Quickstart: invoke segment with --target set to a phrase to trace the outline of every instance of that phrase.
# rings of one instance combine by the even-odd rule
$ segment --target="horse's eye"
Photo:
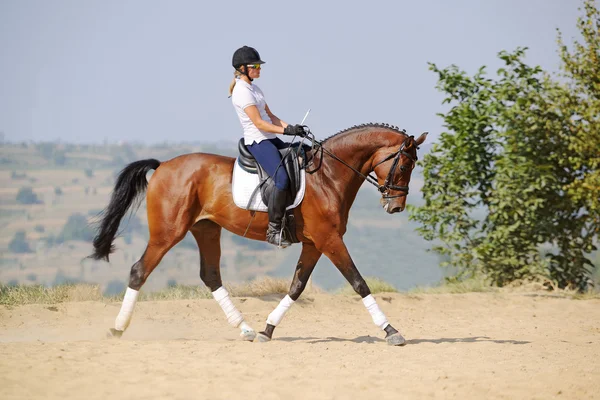
[[[403,165],[401,165],[400,168],[401,171],[404,172],[407,170],[407,167]]]

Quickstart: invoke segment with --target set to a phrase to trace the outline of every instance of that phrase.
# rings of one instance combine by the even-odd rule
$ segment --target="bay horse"
[[[405,339],[388,321],[371,294],[368,286],[355,265],[343,240],[346,231],[350,209],[360,187],[365,180],[377,187],[383,196],[379,202],[388,214],[404,211],[410,178],[417,159],[417,147],[425,141],[427,132],[416,139],[391,125],[370,123],[345,129],[319,143],[311,150],[313,171],[307,172],[305,196],[300,205],[294,209],[297,236],[302,248],[288,293],[268,317],[265,330],[257,334],[246,322],[231,300],[221,281],[220,268],[220,236],[223,228],[235,234],[256,240],[265,241],[268,221],[267,213],[257,212],[253,218],[250,211],[236,207],[232,197],[232,175],[235,159],[220,155],[201,153],[185,154],[164,162],[153,159],[136,161],[126,166],[118,176],[109,204],[104,211],[94,243],[94,253],[89,257],[108,260],[121,219],[146,190],[149,241],[143,255],[131,268],[129,282],[119,314],[109,335],[119,338],[129,325],[139,290],[167,252],[190,231],[197,242],[200,254],[200,278],[212,292],[231,325],[241,329],[241,337],[246,340],[269,341],[286,312],[302,293],[314,268],[323,253],[327,256],[361,297],[375,324],[386,333],[386,342],[391,345],[405,345]],[[146,174],[152,169],[156,170],[147,182]]]

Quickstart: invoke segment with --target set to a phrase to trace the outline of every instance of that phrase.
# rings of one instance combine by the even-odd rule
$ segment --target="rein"
[[[406,142],[409,138],[408,135],[397,151],[391,154],[373,166],[372,171],[381,164],[392,159],[394,159],[383,185],[379,185],[376,177],[372,176],[370,171],[367,175],[362,173],[323,147],[323,143],[312,137],[307,138],[313,142],[313,149],[318,146],[320,149],[321,153],[319,166],[311,171],[306,171],[311,174],[317,171],[321,167],[323,158],[322,154],[325,153],[336,160],[349,168],[368,182],[377,188],[380,193],[381,191],[383,199],[388,199],[406,196],[409,191],[409,187],[391,184],[392,179],[399,162],[401,155],[404,155],[414,162],[416,162],[418,158],[412,156],[404,150]],[[399,191],[403,193],[399,195],[389,196],[385,195],[385,193],[390,190]],[[400,166],[401,170],[404,170],[404,166]]]

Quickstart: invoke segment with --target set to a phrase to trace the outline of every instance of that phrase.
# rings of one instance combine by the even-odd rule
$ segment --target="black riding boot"
[[[283,248],[290,246],[292,244],[286,237],[283,231],[282,222],[286,209],[287,191],[281,190],[274,186],[270,199],[268,207],[269,222],[266,236],[267,242]]]

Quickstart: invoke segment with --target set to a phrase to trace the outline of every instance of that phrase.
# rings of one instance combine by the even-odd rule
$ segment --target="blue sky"
[[[578,0],[458,0],[338,2],[310,1],[226,1],[222,2],[137,0],[0,0],[0,130],[6,140],[64,141],[86,143],[140,141],[147,143],[193,141],[232,141],[241,136],[241,128],[226,92],[233,73],[230,63],[233,50],[243,45],[254,46],[267,63],[257,84],[262,88],[272,111],[287,122],[299,122],[309,107],[312,111],[307,123],[320,139],[352,125],[367,122],[384,122],[397,125],[415,134],[428,129],[434,139],[442,128],[440,118],[434,114],[443,110],[434,74],[428,70],[427,61],[443,66],[455,64],[472,73],[483,64],[493,70],[500,66],[495,54],[521,46],[529,46],[527,61],[555,72],[558,66],[556,27],[561,30],[567,43],[577,36]]]

